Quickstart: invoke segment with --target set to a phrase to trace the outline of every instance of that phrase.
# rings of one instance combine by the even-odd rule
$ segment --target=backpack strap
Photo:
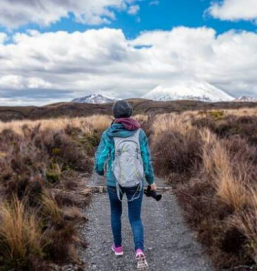
[[[135,137],[140,148],[140,136],[141,128],[139,128],[133,136]]]
[[[139,147],[139,151],[140,149],[140,133],[141,129],[140,128],[131,136],[126,138],[133,138],[133,140],[135,140]],[[113,137],[114,143],[115,155],[120,154],[116,152],[120,151],[118,149],[117,151],[117,146],[118,138],[120,137]]]
[[[128,202],[131,202],[139,198],[141,193],[142,193],[144,180],[142,180],[138,185],[135,193],[130,200],[128,198]],[[117,196],[119,200],[119,201],[123,201],[121,199],[121,195],[123,196],[124,193],[122,191],[118,182],[116,182],[116,188]],[[138,191],[139,191],[139,193],[137,197],[136,195]]]

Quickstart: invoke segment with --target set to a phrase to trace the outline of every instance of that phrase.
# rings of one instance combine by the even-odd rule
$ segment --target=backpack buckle
[[[120,149],[119,148],[116,152],[116,156],[121,156],[122,153]]]
[[[139,148],[136,148],[137,159],[139,159]]]

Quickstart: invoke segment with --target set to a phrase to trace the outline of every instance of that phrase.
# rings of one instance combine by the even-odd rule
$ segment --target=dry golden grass
[[[208,175],[212,176],[216,190],[216,196],[224,203],[235,210],[239,210],[244,208],[248,204],[249,200],[249,196],[247,192],[246,186],[244,184],[243,173],[241,178],[235,178],[232,173],[231,162],[227,151],[225,146],[207,129],[201,131],[202,138],[208,143],[203,145],[203,166]]]
[[[63,221],[62,211],[59,207],[57,203],[51,195],[50,195],[45,191],[42,197],[42,209],[43,215],[47,217],[50,216],[52,220],[56,223],[59,223]]]
[[[41,130],[49,129],[54,131],[59,130],[65,129],[69,125],[75,128],[80,128],[86,133],[90,133],[95,130],[101,133],[103,131],[109,126],[112,120],[111,116],[101,115],[94,115],[89,117],[73,118],[60,118],[54,119],[38,120],[32,121],[34,120],[24,120],[5,122],[0,122],[0,132],[6,129],[10,129],[18,134],[22,135],[22,126],[26,125],[31,128],[32,128],[40,124],[41,126]]]
[[[228,154],[225,148],[226,147],[222,145],[221,142],[217,141],[215,146],[214,147],[210,156],[209,155],[209,159],[213,159],[212,160],[213,167],[211,171],[219,177],[223,178],[223,174],[225,176],[227,176],[230,171],[230,163]]]
[[[216,196],[224,203],[235,210],[239,210],[244,208],[248,204],[249,200],[249,196],[245,185],[243,176],[235,178],[232,173],[231,163],[229,155],[223,143],[217,139],[216,135],[212,133],[209,129],[205,128],[200,131],[204,143],[202,155],[203,159],[203,163],[204,171],[208,173],[208,175],[212,177],[216,190]]]
[[[148,115],[144,115],[140,114],[141,115],[135,115],[134,117],[139,123],[143,122],[147,122],[149,120],[149,116]]]
[[[257,116],[257,109],[255,108],[243,108],[239,109],[231,109],[223,110],[225,115],[243,116]]]
[[[203,142],[206,144],[215,144],[217,141],[217,136],[207,128],[204,128],[200,130],[200,134]]]
[[[201,130],[200,129],[200,133],[202,140],[204,143],[202,147],[203,166],[206,172],[207,172],[211,175],[215,174],[214,173],[214,166],[215,164],[213,160],[214,158],[214,153],[216,153],[216,157],[218,152],[217,147],[217,139],[216,135],[212,133],[209,129],[205,128]]]
[[[249,200],[250,200],[248,191],[243,183],[240,179],[235,179],[230,172],[223,172],[218,175],[216,182],[216,196],[224,203],[228,206],[232,208],[236,211],[243,210],[245,206],[249,205]]]
[[[74,207],[64,207],[62,208],[63,214],[65,218],[70,220],[70,219],[74,220],[75,219],[84,219],[85,217],[84,215],[79,208],[72,206]]]
[[[0,243],[1,247],[1,254],[5,254],[5,257],[12,259],[20,259],[26,261],[28,253],[32,252],[38,255],[42,254],[42,235],[39,224],[40,224],[35,213],[26,210],[24,204],[14,197],[11,204],[6,203],[0,207],[1,224],[0,225],[0,235],[1,239]]]
[[[200,111],[188,111],[184,113],[189,114],[192,116],[194,116],[195,119],[204,118],[210,115],[214,115],[217,113],[223,114],[221,115],[224,117],[226,117],[230,115],[241,117],[242,116],[257,116],[257,109],[255,108],[241,108],[237,109],[216,109]]]
[[[186,113],[179,115],[175,113],[171,113],[173,114],[161,114],[156,116],[154,121],[152,125],[152,129],[154,133],[154,139],[158,138],[158,136],[168,131],[178,131],[182,133],[182,134],[186,134],[192,127],[190,120],[191,116],[190,114]]]
[[[244,236],[246,236],[248,240],[248,248],[252,255],[251,255],[255,262],[257,263],[257,214],[257,193],[256,189],[251,189],[250,193],[249,194],[249,201],[251,208],[243,211],[241,215],[237,215],[232,218],[230,222],[232,226],[234,226],[240,230]]]
[[[92,128],[98,132],[101,133],[108,128],[111,123],[113,119],[113,117],[105,115],[95,115],[85,118],[84,117],[82,121],[85,123],[85,129],[89,129],[86,127],[89,127],[91,133],[92,129]]]

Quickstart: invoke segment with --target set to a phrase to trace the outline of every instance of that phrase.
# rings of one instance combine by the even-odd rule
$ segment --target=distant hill
[[[242,96],[234,100],[236,102],[257,102],[257,98],[244,96]]]
[[[189,80],[176,80],[157,87],[145,95],[144,98],[150,99],[158,101],[162,101],[185,100],[194,100],[208,102],[214,102],[231,101],[235,99],[225,92],[210,84],[204,81],[196,79],[191,79]]]
[[[73,103],[61,102],[40,107],[30,106],[4,106],[0,107],[0,120],[4,121],[28,119],[36,120],[37,119],[44,119],[62,117],[76,117],[89,116],[95,114],[112,114],[112,103],[104,104]],[[220,109],[230,108],[257,107],[257,103],[253,102],[224,102],[212,103],[197,101],[167,101],[169,102],[162,101],[155,101],[139,98],[141,99],[127,99],[132,105],[134,109],[134,114],[152,114],[176,112],[182,112],[188,110],[197,110]]]
[[[92,94],[84,97],[74,99],[70,102],[77,103],[82,103],[99,104],[112,103],[118,99],[107,97],[101,94]]]

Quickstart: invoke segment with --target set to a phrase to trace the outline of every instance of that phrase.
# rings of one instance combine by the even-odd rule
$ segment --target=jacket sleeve
[[[140,132],[140,145],[142,158],[144,167],[144,171],[146,180],[150,185],[154,183],[154,171],[151,158],[150,150],[148,140],[146,135],[144,131],[142,129]]]
[[[101,138],[101,139],[100,143],[95,154],[95,160],[94,169],[96,173],[100,175],[104,175],[104,166],[106,161],[109,156],[110,151],[109,149],[109,145],[107,142],[105,133],[104,133]]]

